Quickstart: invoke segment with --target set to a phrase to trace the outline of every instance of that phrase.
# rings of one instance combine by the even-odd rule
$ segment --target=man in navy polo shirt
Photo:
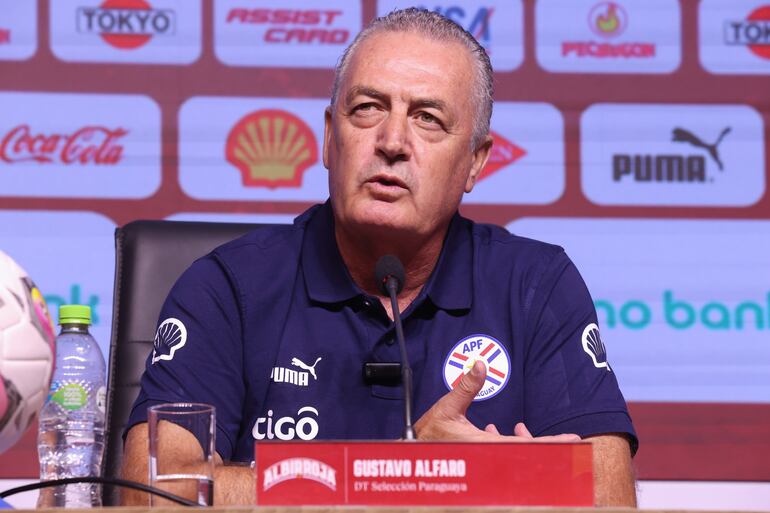
[[[390,302],[380,293],[373,270],[382,254],[396,254],[406,267],[405,285],[398,297],[413,374],[418,439],[509,440],[593,440],[595,449],[596,500],[598,505],[636,505],[631,460],[637,442],[626,406],[604,351],[591,298],[579,274],[561,248],[512,235],[498,227],[476,224],[456,214],[463,192],[470,192],[487,160],[492,143],[488,132],[492,106],[492,70],[486,53],[465,30],[436,14],[409,9],[376,20],[357,37],[338,65],[331,104],[325,113],[324,162],[329,171],[330,200],[305,212],[290,226],[264,228],[223,246],[196,262],[176,283],[163,307],[153,354],[149,356],[140,394],[129,419],[123,475],[136,480],[146,480],[146,407],[162,402],[194,401],[215,404],[217,411],[217,454],[224,462],[250,462],[255,439],[396,439],[403,430],[403,407],[401,386],[367,385],[360,374],[364,362],[398,362]],[[252,503],[254,490],[250,468],[217,466],[216,503]],[[178,452],[181,458],[196,445],[180,428]],[[125,503],[147,503],[143,496],[125,494]]]

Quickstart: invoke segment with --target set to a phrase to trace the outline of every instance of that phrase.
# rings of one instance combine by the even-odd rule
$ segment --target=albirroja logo
[[[7,163],[34,162],[41,164],[55,163],[68,165],[75,164],[87,164],[110,165],[118,164],[122,159],[124,148],[118,141],[129,132],[122,128],[111,129],[100,126],[85,126],[70,134],[33,134],[29,126],[25,124],[11,129],[0,141],[0,160]]]
[[[262,25],[274,25],[264,32],[264,41],[270,43],[304,43],[343,44],[349,41],[350,31],[345,28],[334,28],[334,21],[344,13],[339,10],[331,10],[309,9],[302,10],[284,9],[252,9],[234,8],[229,11],[226,18],[226,23],[236,23]]]
[[[493,140],[493,144],[489,159],[479,175],[478,182],[497,172],[504,167],[516,161],[526,155],[526,151],[520,147],[504,138],[495,132],[490,130],[490,134]]]
[[[757,56],[764,59],[770,59],[770,5],[765,5],[754,9],[744,21],[730,21],[725,24],[725,39],[727,44],[747,46],[750,51]]]
[[[226,144],[226,160],[237,167],[241,173],[243,185],[249,187],[266,187],[271,189],[281,187],[301,187],[303,173],[319,159],[316,139],[310,127],[300,118],[286,111],[274,109],[266,109],[253,112],[243,117],[229,132]]]
[[[77,12],[77,23],[79,32],[96,33],[107,43],[115,48],[128,50],[138,48],[146,44],[155,36],[172,35],[175,30],[175,12],[167,9],[155,9],[145,0],[106,0],[97,8],[79,8]]]

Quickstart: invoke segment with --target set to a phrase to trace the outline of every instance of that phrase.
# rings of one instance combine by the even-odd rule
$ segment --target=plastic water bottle
[[[104,444],[105,392],[105,363],[100,348],[89,332],[91,321],[91,307],[79,305],[62,305],[59,309],[59,322],[61,329],[56,341],[56,366],[47,401],[40,414],[38,440],[41,480],[48,480],[75,477],[100,476]],[[37,507],[89,508],[101,506],[101,486],[94,484],[73,484],[41,490]]]

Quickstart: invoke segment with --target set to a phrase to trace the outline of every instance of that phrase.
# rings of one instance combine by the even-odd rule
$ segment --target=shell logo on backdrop
[[[383,16],[395,9],[416,6],[429,9],[439,13],[460,25],[475,37],[488,53],[495,71],[511,71],[519,67],[523,61],[524,34],[523,7],[521,0],[487,0],[483,2],[476,0],[453,0],[441,2],[411,2],[400,0],[382,0],[377,3],[377,16]]]
[[[625,0],[621,2],[588,0],[542,0],[536,3],[536,55],[541,66],[550,72],[645,73],[671,73],[678,67],[681,60],[680,8],[678,0]]]
[[[237,167],[241,173],[243,185],[249,187],[300,187],[302,180],[302,176],[306,169],[318,161],[317,142],[311,129],[298,117],[283,110],[267,109],[250,113],[240,120],[228,134],[226,146],[226,160]]]
[[[161,64],[190,64],[198,58],[201,52],[202,12],[201,0],[58,0],[50,3],[51,48],[55,56],[64,61],[79,62],[136,63]]]
[[[247,200],[324,201],[328,195],[328,175],[320,160],[319,141],[323,141],[324,123],[324,111],[329,103],[329,99],[193,97],[182,105],[179,115],[179,178],[181,187],[187,195],[200,199]]]
[[[216,0],[214,6],[214,46],[217,57],[225,64],[235,66],[256,66],[333,68],[341,53],[361,29],[362,19],[361,1],[323,0],[274,0],[270,2],[250,0]]]

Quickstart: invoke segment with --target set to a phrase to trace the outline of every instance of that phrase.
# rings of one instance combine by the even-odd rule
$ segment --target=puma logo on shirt
[[[291,365],[303,369],[300,371],[284,367],[273,367],[270,378],[272,382],[279,383],[288,383],[297,386],[307,387],[309,384],[309,376],[312,375],[315,381],[317,378],[315,367],[323,357],[318,357],[312,365],[308,365],[298,358],[294,357],[291,361]]]

